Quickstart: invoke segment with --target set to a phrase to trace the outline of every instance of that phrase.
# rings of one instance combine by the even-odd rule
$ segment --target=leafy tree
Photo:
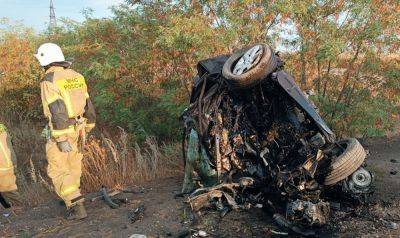
[[[41,73],[42,73],[33,56],[38,37],[34,34],[33,30],[22,25],[13,23],[5,19],[0,19],[0,27],[0,57],[1,58],[0,65],[0,108],[2,108],[2,116],[7,119],[14,118],[17,120],[21,118],[28,118],[39,119],[41,114],[41,105],[36,103],[40,99],[40,94],[38,90],[38,84]]]
[[[381,135],[391,128],[397,116],[400,98],[399,67],[398,2],[394,0],[385,1],[367,0],[309,0],[301,1],[277,0],[273,1],[251,0],[232,1],[222,0],[174,1],[142,0],[128,1],[113,9],[114,15],[106,19],[94,19],[89,8],[85,13],[86,21],[79,23],[63,18],[63,25],[54,31],[38,34],[21,26],[4,28],[0,33],[0,56],[4,59],[0,63],[1,78],[0,103],[4,110],[2,116],[18,112],[37,120],[41,114],[40,106],[36,103],[39,99],[39,83],[43,73],[32,55],[39,44],[48,41],[60,44],[69,60],[73,61],[73,68],[85,75],[100,118],[100,123],[122,126],[127,129],[140,141],[147,135],[155,135],[161,140],[176,140],[180,138],[179,115],[186,106],[196,68],[196,63],[201,59],[231,52],[246,45],[259,42],[266,43],[288,50],[283,56],[286,62],[286,69],[294,75],[303,89],[315,91],[314,98],[327,122],[341,135]]]

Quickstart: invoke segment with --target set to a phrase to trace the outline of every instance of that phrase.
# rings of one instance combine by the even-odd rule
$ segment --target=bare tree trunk
[[[321,74],[320,69],[321,71],[320,66],[320,59],[317,59],[317,77],[316,86],[318,94],[320,94],[321,86]]]
[[[301,67],[301,85],[303,90],[306,89],[307,84],[306,77],[306,67],[305,52],[305,48],[304,41],[302,38],[301,43],[300,55]]]
[[[360,48],[361,50],[361,42],[358,43],[357,48],[354,56],[350,62],[349,62],[347,70],[345,79],[343,83],[343,85],[341,89],[338,97],[335,104],[334,109],[332,112],[331,117],[332,118],[334,118],[335,115],[337,110],[337,106],[340,102],[341,101],[350,78],[351,77],[355,61],[358,59]]]
[[[353,82],[352,87],[351,85],[351,90],[347,95],[345,99],[346,108],[347,107],[349,107],[350,106],[352,97],[355,91],[356,82]]]
[[[327,86],[330,72],[331,68],[331,60],[329,60],[328,64],[328,68],[326,73],[324,77],[324,82],[323,93],[323,97],[327,96],[326,95]]]
[[[356,81],[352,84],[351,90],[346,97],[345,102],[346,100],[346,105],[347,107],[350,106],[351,102],[352,101],[356,86],[357,80],[358,80],[360,75],[361,67],[358,67],[357,72],[355,77]]]

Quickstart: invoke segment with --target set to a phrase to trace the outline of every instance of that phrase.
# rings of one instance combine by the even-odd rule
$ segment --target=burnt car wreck
[[[231,55],[224,55],[200,61],[190,100],[190,105],[183,113],[181,119],[184,125],[183,151],[185,162],[185,174],[182,193],[190,193],[189,202],[194,212],[207,207],[219,210],[222,216],[232,209],[255,207],[262,207],[273,213],[277,223],[303,235],[311,235],[302,229],[309,226],[320,226],[326,224],[330,213],[330,201],[344,196],[355,202],[363,201],[365,196],[371,193],[372,174],[362,166],[367,155],[360,143],[354,138],[337,141],[334,134],[318,113],[314,105],[295,83],[293,77],[283,70],[284,64],[268,45],[257,44],[238,51]]]

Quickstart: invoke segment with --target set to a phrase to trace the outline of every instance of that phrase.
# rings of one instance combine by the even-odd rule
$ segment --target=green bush
[[[129,1],[113,9],[114,14],[111,18],[93,19],[90,11],[85,12],[86,20],[80,23],[64,19],[56,30],[37,34],[23,27],[9,27],[0,32],[0,78],[1,82],[0,93],[1,118],[9,117],[13,114],[37,121],[42,120],[39,90],[39,85],[43,72],[32,55],[40,43],[51,41],[60,44],[68,59],[73,61],[73,68],[85,76],[89,85],[89,91],[97,109],[100,124],[123,127],[139,141],[149,136],[156,136],[159,140],[172,141],[179,140],[181,126],[178,120],[180,114],[187,105],[196,64],[199,60],[221,54],[227,54],[242,46],[257,42],[282,43],[281,45],[294,50],[285,56],[287,70],[293,74],[303,88],[316,90],[315,100],[323,116],[339,135],[365,135],[372,136],[383,135],[394,124],[400,97],[398,54],[388,60],[385,55],[398,51],[396,31],[399,23],[391,4],[387,3],[384,8],[371,1],[296,1],[281,0],[256,2],[249,4],[245,1],[203,1],[192,3],[185,1],[162,2],[158,1]],[[344,75],[337,75],[332,72],[334,68],[345,69]],[[286,39],[292,30],[295,34]],[[290,29],[285,28],[286,23],[291,25]],[[345,14],[347,18],[339,18]]]

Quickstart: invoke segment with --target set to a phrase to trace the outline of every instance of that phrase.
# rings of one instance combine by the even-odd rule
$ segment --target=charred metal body
[[[329,214],[329,204],[321,200],[321,193],[327,188],[326,183],[347,177],[359,167],[365,158],[362,147],[354,141],[337,143],[334,134],[321,117],[314,106],[295,83],[292,77],[283,70],[283,62],[274,54],[270,60],[256,59],[261,62],[273,62],[274,68],[264,74],[262,80],[247,87],[240,88],[229,82],[235,79],[224,77],[223,70],[233,70],[234,66],[226,65],[231,62],[229,56],[221,56],[198,62],[198,75],[196,76],[190,100],[190,105],[184,112],[181,118],[184,124],[183,152],[186,165],[183,192],[192,192],[196,184],[193,180],[193,174],[200,178],[198,182],[203,186],[212,188],[197,190],[190,198],[197,210],[206,196],[199,195],[212,191],[212,204],[219,204],[216,208],[221,210],[221,202],[232,209],[260,204],[276,212],[285,213],[286,206],[287,219],[293,221],[300,220],[311,225],[324,225]],[[370,186],[368,174],[362,170],[346,183],[348,187],[347,191],[353,193],[364,193]],[[351,171],[343,170],[342,166],[347,166],[350,162],[358,167]],[[231,184],[229,192],[221,190],[221,184]],[[246,69],[251,71],[251,59],[246,59]],[[245,177],[246,185],[237,185],[243,183]],[[209,201],[204,206],[211,207]],[[264,47],[264,53],[269,49]],[[262,74],[256,72],[257,77]]]

